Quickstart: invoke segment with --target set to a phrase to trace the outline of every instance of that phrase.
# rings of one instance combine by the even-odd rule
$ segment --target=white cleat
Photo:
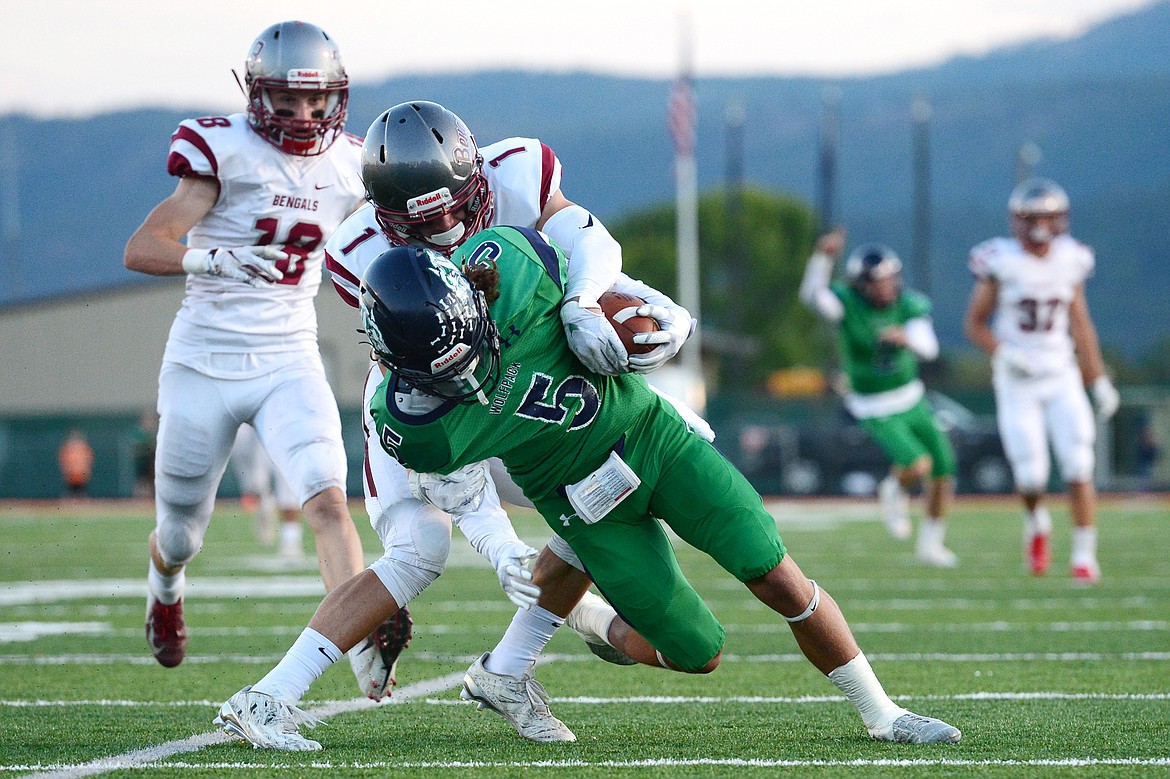
[[[228,734],[257,748],[291,751],[316,751],[322,748],[319,742],[304,738],[298,731],[298,726],[303,724],[313,728],[321,721],[296,707],[282,702],[267,693],[253,692],[249,686],[238,692],[222,705],[213,723],[219,726]]]
[[[941,720],[906,712],[895,719],[885,728],[870,730],[871,737],[880,741],[915,744],[957,744],[961,738],[961,731]]]
[[[943,569],[949,569],[957,567],[959,563],[957,556],[950,550],[941,544],[935,544],[926,546],[919,546],[915,556],[920,564]]]
[[[522,737],[537,742],[576,742],[576,736],[564,723],[551,714],[548,705],[549,697],[543,686],[535,680],[530,672],[519,678],[491,673],[483,666],[490,653],[484,653],[466,672],[460,697],[465,700],[476,701],[480,710],[490,709],[498,713],[511,723]]]
[[[880,482],[878,489],[879,500],[884,522],[889,533],[895,538],[901,540],[909,539],[912,534],[912,526],[909,516],[909,496],[893,476],[888,476]]]
[[[584,641],[592,653],[607,662],[619,665],[635,665],[637,662],[616,648],[611,646],[600,631],[603,629],[607,631],[609,626],[617,615],[615,610],[601,598],[587,590],[581,600],[566,618],[565,624],[577,633]]]

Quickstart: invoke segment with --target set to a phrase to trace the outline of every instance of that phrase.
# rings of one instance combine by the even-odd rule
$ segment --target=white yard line
[[[306,760],[291,766],[281,766],[268,763],[231,762],[203,763],[173,762],[150,762],[149,768],[164,770],[278,770],[291,767],[306,770],[482,769],[563,768],[641,768],[709,766],[755,768],[852,767],[1047,767],[1074,768],[1102,766],[1133,767],[1170,766],[1170,757],[1154,758],[1116,758],[1112,759],[1080,758],[1018,760],[970,760],[945,758],[824,760],[707,758],[691,759],[676,759],[668,758],[620,761],[608,760],[599,761],[571,760],[505,761],[345,762]],[[90,766],[2,766],[0,771],[25,771],[51,768],[50,772],[30,775],[37,778],[91,776],[124,767],[140,767],[143,763],[112,766],[96,771],[79,771]]]
[[[1072,662],[1096,661],[1157,662],[1170,661],[1170,652],[1158,651],[1112,653],[1102,652],[1069,652],[973,653],[866,653],[870,661],[893,662],[1010,662],[1027,661]],[[77,655],[0,655],[0,665],[25,666],[103,665],[113,664],[152,665],[157,662],[149,654],[81,654]],[[248,665],[274,664],[284,657],[283,653],[270,655],[187,655],[184,664],[205,665],[230,662]],[[726,653],[722,657],[722,663],[804,663],[808,660],[800,653],[773,653],[753,655]],[[411,657],[421,661],[473,663],[475,656],[411,651]],[[596,662],[594,656],[586,652],[576,654],[546,654],[541,658],[550,662]]]
[[[218,730],[115,756],[95,760],[84,764],[16,767],[18,771],[40,771],[29,779],[70,779],[74,777],[97,776],[111,771],[150,766],[173,755],[197,751],[207,746],[232,741],[231,737]],[[461,671],[410,685],[394,691],[393,697],[388,703],[380,704],[365,698],[332,702],[305,710],[311,715],[321,718],[382,705],[392,705],[416,698],[423,698],[452,688],[462,683],[463,675]],[[14,770],[9,766],[2,766],[0,770]],[[217,702],[208,708],[219,707]],[[240,764],[224,764],[233,767]]]
[[[846,699],[839,695],[816,696],[629,696],[625,697],[553,696],[551,702],[580,705],[633,705],[732,704],[790,705],[847,703]],[[1073,693],[1042,691],[1038,692],[984,692],[896,696],[900,702],[929,701],[1047,701],[1051,700],[1160,701],[1170,700],[1170,693]],[[81,706],[139,708],[218,707],[221,701],[204,700],[168,701],[96,700],[71,700],[0,700],[0,706],[15,708],[68,708]],[[395,691],[395,696],[389,704],[377,704],[363,700],[319,701],[311,711],[317,716],[326,716],[354,710],[394,704],[404,704],[412,700],[428,705],[449,706],[469,706],[473,703],[451,698],[421,698],[418,693],[406,698],[405,691],[419,689],[418,684]],[[440,686],[439,693],[453,688],[458,682],[449,686]],[[449,678],[441,677],[436,682]]]

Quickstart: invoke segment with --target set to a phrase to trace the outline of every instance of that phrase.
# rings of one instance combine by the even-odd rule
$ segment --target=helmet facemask
[[[449,257],[471,236],[488,226],[494,209],[494,195],[490,191],[487,180],[481,171],[482,157],[477,157],[475,173],[459,192],[452,194],[447,187],[408,199],[406,211],[383,208],[372,197],[366,196],[374,208],[377,221],[393,245],[420,245]]]
[[[250,123],[268,142],[287,153],[299,156],[314,156],[325,152],[343,131],[348,105],[348,87],[325,87],[318,82],[302,82],[258,80],[250,85],[248,114]],[[299,119],[288,114],[287,109],[274,108],[271,98],[272,91],[309,92],[324,92],[327,104],[323,110],[314,111],[311,119]]]

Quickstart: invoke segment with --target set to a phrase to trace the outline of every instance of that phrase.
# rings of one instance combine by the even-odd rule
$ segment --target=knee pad
[[[423,568],[406,561],[384,556],[369,566],[400,607],[404,606],[424,590],[439,576],[441,572]]]
[[[156,542],[160,556],[170,566],[186,565],[197,555],[201,548],[203,538],[210,519],[213,501],[209,499],[193,505],[178,504],[164,500],[160,492],[159,499],[158,518],[156,524]]]
[[[1047,462],[1039,458],[1032,458],[1027,460],[1012,461],[1011,466],[1017,491],[1024,493],[1038,493],[1046,490],[1049,477],[1049,466]]]
[[[431,572],[437,577],[447,566],[447,557],[450,552],[450,516],[435,507],[412,498],[404,498],[387,506],[379,504],[378,516],[370,516],[370,523],[378,534],[385,551],[383,558]]]
[[[584,573],[586,572],[579,558],[566,541],[558,535],[554,534],[547,543],[549,550],[563,561],[571,566]]]
[[[1092,479],[1095,465],[1095,458],[1092,446],[1088,442],[1080,441],[1061,454],[1060,462],[1062,478],[1067,482],[1084,482]]]

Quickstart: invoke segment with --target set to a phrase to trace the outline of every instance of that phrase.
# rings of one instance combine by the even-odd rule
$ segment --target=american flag
[[[692,79],[688,73],[677,78],[672,89],[668,106],[668,128],[673,140],[677,157],[693,157],[695,149],[697,117],[693,91]]]

